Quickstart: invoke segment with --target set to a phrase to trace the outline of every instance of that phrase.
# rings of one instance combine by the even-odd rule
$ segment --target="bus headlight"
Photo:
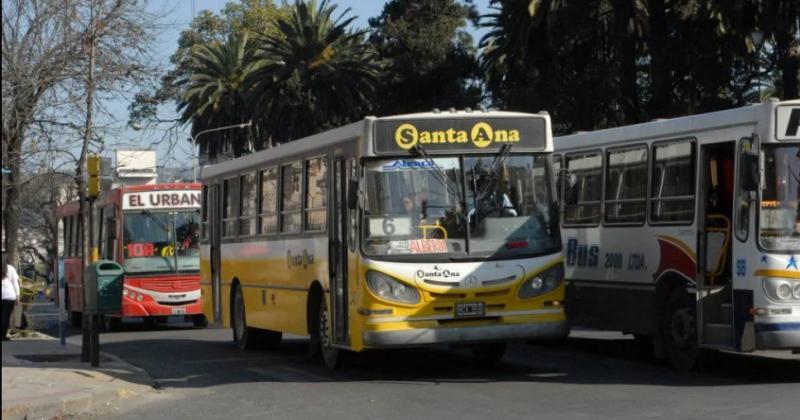
[[[560,263],[547,270],[525,281],[520,288],[518,294],[519,298],[524,299],[529,298],[549,292],[557,288],[562,282],[564,275],[564,268],[562,263]]]
[[[387,300],[413,304],[419,302],[419,293],[415,288],[407,285],[383,273],[369,270],[366,274],[367,285],[372,293],[379,297]]]
[[[800,300],[800,282],[792,281],[787,279],[775,278],[768,278],[763,279],[763,287],[767,297],[771,300],[780,302],[781,301],[795,301]]]

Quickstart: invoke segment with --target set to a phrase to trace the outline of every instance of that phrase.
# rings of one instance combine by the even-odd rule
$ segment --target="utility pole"
[[[83,178],[83,170],[86,163],[88,152],[88,147],[92,137],[92,125],[94,92],[95,52],[95,31],[94,0],[91,0],[89,9],[90,13],[89,26],[85,42],[88,52],[88,70],[86,82],[86,115],[83,144],[78,164],[76,169],[79,194],[80,218],[82,226],[80,238],[80,250],[82,258],[82,267],[88,267],[88,255],[92,238],[86,235],[87,207],[87,198],[86,183]],[[81,360],[88,363],[91,358],[92,334],[89,332],[96,328],[94,315],[83,316],[83,334]],[[91,204],[88,211],[92,211]]]

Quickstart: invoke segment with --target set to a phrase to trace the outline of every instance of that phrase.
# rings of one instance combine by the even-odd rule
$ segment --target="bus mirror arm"
[[[358,200],[358,180],[352,179],[348,182],[347,197],[347,201],[348,209],[353,210],[357,210]]]

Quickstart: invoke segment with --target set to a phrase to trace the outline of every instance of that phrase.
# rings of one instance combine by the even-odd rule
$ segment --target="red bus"
[[[115,188],[100,197],[95,203],[94,216],[95,225],[93,242],[100,259],[118,261],[125,269],[122,308],[122,313],[106,317],[106,328],[115,329],[123,317],[139,317],[152,326],[160,322],[165,323],[169,316],[184,316],[198,327],[203,327],[208,323],[203,315],[199,276],[199,236],[201,197],[201,183],[169,183]],[[57,208],[56,212],[64,243],[58,254],[63,261],[65,285],[65,307],[73,326],[80,326],[82,321],[83,301],[82,265],[79,249],[78,201],[74,201]]]

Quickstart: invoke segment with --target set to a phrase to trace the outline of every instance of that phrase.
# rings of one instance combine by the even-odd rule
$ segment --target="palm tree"
[[[353,31],[347,28],[355,17],[345,17],[349,9],[334,19],[335,5],[329,5],[328,0],[307,2],[300,0],[292,7],[290,16],[277,19],[276,24],[280,30],[280,34],[265,34],[260,38],[254,65],[248,76],[247,85],[252,91],[250,97],[254,106],[259,110],[260,124],[273,141],[283,142],[302,137],[321,130],[346,123],[360,116],[369,108],[377,83],[378,66],[374,51],[364,40],[365,31]]]
[[[182,94],[177,108],[181,114],[180,118],[183,123],[192,122],[192,135],[205,129],[246,122],[251,117],[252,109],[247,102],[244,82],[252,66],[253,60],[253,42],[246,31],[238,35],[232,35],[224,42],[214,41],[208,44],[200,44],[192,50],[188,72],[189,76],[185,83],[186,88]],[[224,131],[217,134],[198,137],[201,152],[204,150],[212,161],[224,147],[231,148],[236,157],[252,146],[247,141],[247,133],[240,131]]]

